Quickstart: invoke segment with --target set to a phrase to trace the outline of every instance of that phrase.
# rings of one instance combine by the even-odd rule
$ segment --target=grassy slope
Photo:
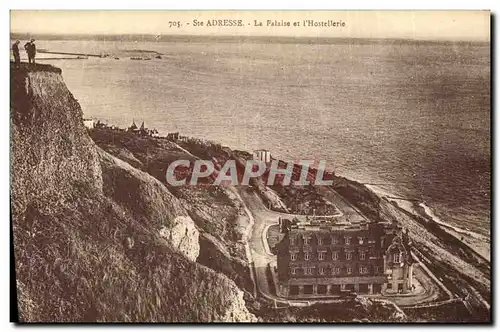
[[[240,203],[223,188],[211,186],[188,186],[184,187],[167,187],[183,203],[189,215],[193,219],[201,233],[200,240],[200,255],[197,262],[223,273],[235,281],[238,286],[250,292],[253,290],[249,269],[242,240],[242,224],[248,223]],[[109,153],[147,172],[166,185],[165,176],[166,169],[169,163],[177,159],[194,160],[195,158],[179,148],[171,141],[164,139],[138,135],[122,130],[112,130],[108,128],[97,128],[88,132],[96,144]],[[207,154],[216,149],[206,148],[189,150],[200,157],[209,158]]]

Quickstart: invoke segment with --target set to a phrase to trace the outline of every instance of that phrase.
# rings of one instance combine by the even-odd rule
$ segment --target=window
[[[392,289],[392,284],[390,283],[387,284],[387,289]]]
[[[290,237],[290,245],[293,246],[295,245],[295,238],[294,237]]]
[[[318,236],[317,241],[318,241],[318,245],[322,245],[323,244],[323,240],[321,236]]]
[[[347,267],[347,274],[352,274],[352,267]]]
[[[319,269],[319,273],[320,275],[324,275],[325,273],[324,267],[320,267]]]
[[[306,261],[310,259],[310,253],[309,252],[305,252],[304,254],[304,258]]]
[[[332,237],[332,244],[336,245],[338,242],[338,241],[337,237]]]
[[[295,261],[296,259],[296,253],[291,253],[290,257],[292,261]]]
[[[333,252],[332,255],[332,260],[338,260],[339,254],[338,256],[338,252]]]
[[[310,238],[306,236],[304,238],[304,245],[309,245]]]
[[[296,275],[297,273],[297,268],[296,267],[292,267],[291,269],[291,273],[292,275]]]
[[[325,258],[325,252],[318,252],[318,260],[324,260]]]
[[[366,266],[360,266],[359,269],[359,273],[362,274],[367,274],[368,272],[368,270]]]
[[[351,241],[351,237],[347,236],[345,238],[344,236],[345,243],[346,245],[350,245]]]
[[[340,274],[340,268],[338,267],[332,267],[332,275],[336,275]]]
[[[347,252],[345,253],[346,259],[347,260],[351,260],[352,258],[352,253],[351,252]]]
[[[379,273],[380,269],[379,271],[379,266],[375,266],[374,268],[374,272],[377,273]]]
[[[306,267],[308,268],[304,268],[304,274],[307,275],[312,275],[313,273],[313,268],[311,267]]]
[[[346,285],[345,284],[341,284],[340,290],[341,288],[341,290],[345,290],[346,289]]]
[[[360,251],[359,254],[359,259],[361,260],[365,260],[365,255],[366,255],[364,251]]]
[[[359,244],[363,244],[364,242],[364,238],[362,237],[358,237],[358,240]]]
[[[393,256],[393,262],[395,263],[399,263],[401,262],[400,257],[400,253],[394,253]]]

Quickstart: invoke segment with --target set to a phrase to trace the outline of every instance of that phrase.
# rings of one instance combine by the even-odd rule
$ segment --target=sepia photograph
[[[491,282],[492,198],[491,12],[487,10],[336,10],[10,10],[10,179],[11,323],[301,323],[358,324],[383,323],[462,323],[491,324],[493,295]]]

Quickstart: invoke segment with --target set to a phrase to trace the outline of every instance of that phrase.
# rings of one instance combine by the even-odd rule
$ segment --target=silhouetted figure
[[[20,66],[20,58],[19,45],[20,41],[18,40],[16,40],[14,44],[12,46],[12,50],[15,62],[15,66],[18,67]]]
[[[24,47],[26,51],[28,56],[28,60],[31,65],[31,63],[35,64],[36,49],[35,40],[36,39],[31,39],[31,41],[27,43],[26,43]]]

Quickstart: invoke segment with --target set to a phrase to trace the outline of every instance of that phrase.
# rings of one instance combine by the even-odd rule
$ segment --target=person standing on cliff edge
[[[31,65],[31,63],[35,64],[36,49],[35,40],[36,39],[31,39],[30,42],[26,43],[24,46],[28,56],[28,60]]]
[[[20,66],[20,60],[19,45],[20,41],[18,40],[16,40],[14,44],[12,46],[12,50],[15,62],[15,66],[18,67]]]

